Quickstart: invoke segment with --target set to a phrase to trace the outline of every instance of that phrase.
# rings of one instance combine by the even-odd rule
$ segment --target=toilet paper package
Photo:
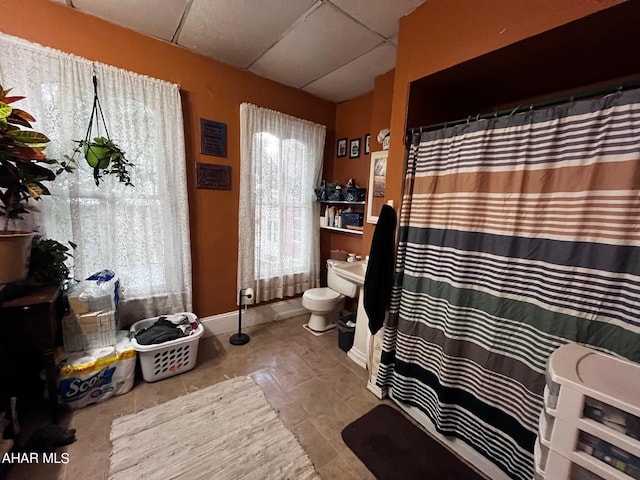
[[[125,394],[131,390],[134,382],[136,361],[136,353],[131,342],[127,331],[118,331],[116,346],[97,348],[75,353],[62,353],[58,366],[58,397],[59,403],[73,410],[85,407],[91,404],[103,401],[114,396]]]
[[[90,276],[85,280],[78,282],[72,286],[70,291],[66,294],[71,311],[76,315],[105,310],[112,310],[116,311],[116,320],[120,293],[120,283],[118,278],[114,272],[110,270],[102,270]]]

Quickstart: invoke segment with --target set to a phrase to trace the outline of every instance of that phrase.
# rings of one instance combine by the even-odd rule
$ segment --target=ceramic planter
[[[85,143],[83,147],[84,154],[87,161],[91,167],[97,167],[101,169],[105,168],[109,165],[110,159],[110,149],[92,144]]]
[[[34,234],[30,232],[10,231],[0,231],[0,284],[5,284],[23,280],[28,277],[31,245]]]

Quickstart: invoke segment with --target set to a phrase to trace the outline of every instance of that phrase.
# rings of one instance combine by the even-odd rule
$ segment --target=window
[[[85,137],[94,93],[93,74],[97,76],[99,94],[110,136],[126,153],[135,166],[131,171],[134,188],[126,187],[110,177],[97,188],[89,167],[81,158],[76,173],[61,175],[50,188],[52,194],[36,205],[43,211],[39,216],[31,216],[36,228],[46,236],[62,243],[72,241],[78,245],[74,255],[74,277],[81,279],[105,268],[113,270],[119,278],[124,292],[120,315],[124,321],[191,309],[191,270],[182,110],[178,86],[87,60],[5,35],[0,35],[0,47],[8,58],[0,64],[0,77],[6,89],[13,86],[15,95],[25,95],[24,108],[36,117],[35,126],[52,140],[46,149],[47,157],[61,159],[75,149],[73,141]]]
[[[318,184],[321,170],[325,131],[323,126],[244,103],[241,108],[241,183],[239,240],[239,288],[253,287],[258,302],[297,294],[317,284],[319,265],[319,239],[317,218],[318,214],[313,195],[314,186]]]

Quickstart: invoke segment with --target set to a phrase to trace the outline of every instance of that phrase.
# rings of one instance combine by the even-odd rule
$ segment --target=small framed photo
[[[347,138],[342,138],[338,140],[337,145],[337,156],[338,158],[342,157],[346,157],[347,153]]]
[[[351,139],[350,141],[349,154],[349,158],[358,158],[360,155],[360,142],[361,142],[360,138],[355,138],[357,139]]]
[[[369,154],[370,152],[370,134],[366,134],[364,138],[364,152],[365,154]]]

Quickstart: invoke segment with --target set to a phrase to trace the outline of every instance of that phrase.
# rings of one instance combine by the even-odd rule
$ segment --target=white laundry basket
[[[204,332],[204,328],[194,313],[184,312],[192,323],[197,323],[197,329],[189,336],[157,344],[147,345],[140,345],[135,338],[137,332],[150,326],[161,317],[155,317],[138,321],[130,327],[130,336],[133,347],[139,354],[144,381],[153,382],[189,371],[194,368],[197,360],[199,341]]]

